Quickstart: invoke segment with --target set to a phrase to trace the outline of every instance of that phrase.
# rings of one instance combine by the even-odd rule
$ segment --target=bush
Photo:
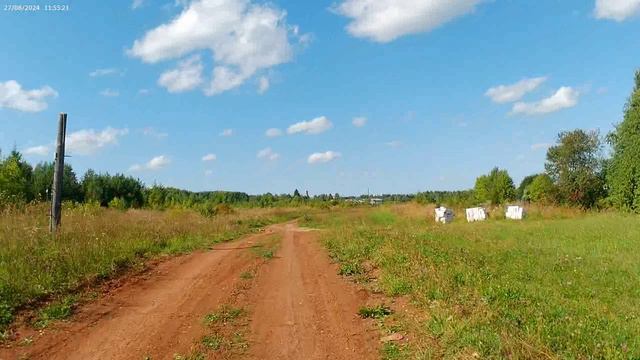
[[[118,197],[114,197],[108,204],[108,207],[111,208],[119,210],[126,210],[128,207],[125,201],[122,199]]]

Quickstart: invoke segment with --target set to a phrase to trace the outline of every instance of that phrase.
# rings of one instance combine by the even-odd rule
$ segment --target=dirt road
[[[317,242],[315,233],[298,228],[294,223],[271,226],[263,233],[218,246],[212,250],[175,258],[162,263],[144,278],[130,281],[106,296],[81,308],[71,321],[59,324],[34,337],[30,345],[0,350],[0,359],[173,359],[176,354],[190,354],[208,331],[202,320],[205,315],[233,300],[231,295],[242,281],[241,274],[252,267],[256,274],[249,289],[245,289],[242,300],[248,311],[248,349],[241,353],[231,354],[224,357],[263,359],[376,359],[378,352],[377,331],[356,315],[358,308],[366,302],[367,295],[339,277],[324,251]],[[265,262],[250,249],[275,234],[282,236],[280,248],[275,257]],[[218,357],[215,353],[207,353],[210,357]]]

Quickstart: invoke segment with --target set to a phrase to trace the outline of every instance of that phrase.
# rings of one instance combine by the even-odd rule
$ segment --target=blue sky
[[[5,36],[0,54],[0,148],[5,152],[16,146],[33,163],[52,159],[58,112],[68,112],[68,160],[81,175],[87,169],[137,176],[148,184],[158,183],[193,190],[237,190],[252,193],[291,192],[296,188],[313,193],[404,193],[432,189],[461,189],[473,187],[475,178],[495,166],[508,169],[515,181],[543,169],[545,151],[560,131],[579,128],[609,131],[620,119],[640,57],[640,0],[543,0],[532,2],[501,0],[353,0],[325,1],[185,0],[83,1],[60,2],[69,5],[68,11],[45,11],[42,1],[40,11],[0,11],[0,32]]]

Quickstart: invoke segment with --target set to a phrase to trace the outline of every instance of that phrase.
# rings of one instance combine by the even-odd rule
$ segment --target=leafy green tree
[[[27,162],[23,160],[22,156],[18,151],[13,150],[8,157],[0,161],[0,197],[1,201],[13,203],[23,203],[33,200],[33,193],[31,188],[31,184],[33,171],[31,167]]]
[[[551,203],[555,201],[556,195],[556,188],[550,176],[546,174],[540,174],[535,177],[531,183],[527,186],[525,191],[528,197],[532,202],[543,203]]]
[[[640,212],[640,69],[635,73],[635,87],[625,106],[625,112],[624,119],[607,138],[613,150],[613,155],[610,160],[606,179],[609,191],[611,204],[622,209]]]
[[[586,132],[580,129],[562,132],[558,135],[558,144],[548,149],[545,169],[557,187],[559,200],[570,205],[576,205],[586,208],[592,208],[605,194],[603,175],[603,160],[601,156],[601,141],[597,131]]]
[[[495,205],[504,203],[504,202],[515,199],[516,190],[512,179],[506,170],[502,170],[496,167],[488,175],[484,175],[477,178],[474,189],[477,201],[488,202]]]
[[[525,191],[526,189],[533,181],[539,174],[535,174],[527,176],[522,180],[522,181],[516,191],[516,198],[522,200],[528,200],[525,196]]]
[[[52,162],[42,162],[35,166],[33,170],[32,191],[36,200],[50,200],[51,196],[51,190],[53,181],[54,165]],[[62,201],[69,200],[79,202],[83,201],[82,187],[78,181],[75,173],[70,164],[65,164],[63,174],[62,197]]]

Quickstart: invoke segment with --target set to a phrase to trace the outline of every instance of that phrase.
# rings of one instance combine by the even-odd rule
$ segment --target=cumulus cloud
[[[179,93],[195,89],[202,84],[204,80],[202,76],[203,66],[199,55],[195,55],[180,62],[177,68],[162,73],[158,81],[159,85],[167,89],[171,93]]]
[[[471,13],[482,0],[345,0],[334,8],[335,12],[351,19],[346,30],[355,37],[364,38],[383,43],[389,42],[406,35],[427,32],[465,14]]]
[[[50,97],[54,98],[58,96],[58,94],[55,90],[48,86],[44,86],[39,89],[29,90],[23,89],[20,83],[14,80],[10,80],[5,82],[0,82],[0,109],[5,108],[26,112],[39,112],[45,110],[48,106],[46,99]]]
[[[595,8],[594,12],[597,19],[606,19],[621,22],[629,18],[640,14],[640,0],[596,0]]]
[[[260,76],[258,87],[258,93],[260,94],[264,94],[270,87],[270,81],[267,77],[263,76],[261,78]]]
[[[120,95],[120,93],[116,90],[110,89],[109,88],[102,90],[100,93],[100,95],[107,97],[116,97]]]
[[[384,144],[386,145],[393,148],[398,148],[403,146],[403,143],[401,141],[397,140],[393,140],[386,143]]]
[[[518,102],[514,104],[511,113],[513,115],[521,114],[528,115],[542,115],[573,107],[577,105],[580,95],[578,91],[570,87],[561,87],[551,96],[536,102]]]
[[[164,155],[160,155],[153,158],[146,163],[141,165],[142,164],[135,164],[131,166],[129,170],[132,171],[155,170],[159,170],[167,166],[171,163],[170,159]]]
[[[209,153],[211,154],[207,154],[202,157],[202,161],[209,162],[217,160],[217,156],[215,154]]]
[[[120,74],[122,73],[117,69],[115,68],[103,68],[101,69],[97,69],[89,73],[90,78],[91,77],[99,77],[111,75]]]
[[[50,151],[50,147],[48,146],[42,145],[40,146],[36,146],[27,148],[22,152],[26,155],[31,155],[44,156],[49,155]]]
[[[161,132],[156,129],[152,127],[147,127],[143,129],[142,130],[142,134],[146,136],[155,138],[159,140],[167,138],[169,134],[165,132]]]
[[[311,164],[326,163],[337,159],[341,157],[341,154],[338,152],[331,151],[328,151],[324,152],[319,152],[309,155],[308,159],[308,163]]]
[[[272,161],[279,159],[280,155],[272,150],[269,146],[267,148],[260,150],[257,154],[257,158]]]
[[[233,136],[234,132],[234,130],[232,129],[224,129],[220,134],[220,136],[227,137]]]
[[[551,144],[547,143],[537,143],[531,145],[531,150],[536,151],[541,150],[545,150],[552,146]]]
[[[208,50],[212,52],[214,65],[212,79],[203,89],[206,95],[215,95],[236,88],[259,72],[290,61],[293,57],[293,46],[290,39],[301,41],[305,38],[298,33],[297,27],[288,25],[286,21],[286,12],[269,3],[255,3],[249,0],[195,0],[187,4],[181,13],[172,20],[149,31],[141,38],[136,40],[127,53],[148,63],[153,63],[182,57],[197,51]]]
[[[535,90],[548,79],[545,77],[537,77],[535,78],[526,78],[510,85],[501,85],[491,88],[486,91],[485,96],[489,97],[494,103],[506,103],[520,100],[526,94]]]
[[[74,132],[70,134],[66,137],[66,149],[69,154],[74,155],[90,155],[105,147],[112,145],[117,145],[120,137],[128,134],[128,129],[117,129],[109,127],[101,131],[97,131],[92,129],[87,129]]]
[[[278,137],[283,135],[283,131],[277,128],[271,128],[267,130],[266,129],[265,135],[268,137]]]
[[[365,117],[357,117],[352,120],[352,122],[353,126],[358,127],[363,127],[365,126],[367,122],[367,118]]]
[[[304,121],[296,123],[288,127],[287,132],[289,134],[305,133],[306,134],[319,134],[324,132],[330,130],[333,126],[332,122],[327,118],[325,116],[321,116],[309,121]]]

